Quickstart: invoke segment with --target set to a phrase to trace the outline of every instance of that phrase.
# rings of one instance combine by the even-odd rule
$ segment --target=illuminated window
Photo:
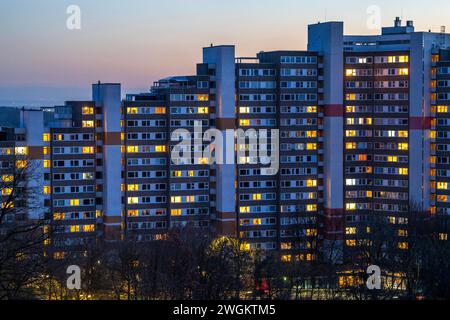
[[[44,160],[43,162],[44,168],[50,168],[51,166],[51,161],[49,160]]]
[[[317,150],[317,144],[315,143],[308,143],[307,146],[307,150]]]
[[[352,101],[356,100],[357,96],[357,95],[353,93],[351,94],[346,94],[346,100]]]
[[[94,232],[95,230],[95,226],[93,225],[83,225],[83,232]]]
[[[356,69],[346,69],[346,75],[347,77],[356,76],[357,74]]]
[[[250,207],[240,207],[240,213],[250,213]]]
[[[127,153],[135,153],[139,152],[139,147],[137,146],[128,146],[127,149]]]
[[[250,126],[250,120],[246,119],[241,119],[240,121],[240,125],[243,126]]]
[[[166,108],[164,107],[156,107],[155,110],[155,114],[165,114],[166,112]]]
[[[85,128],[93,128],[94,126],[94,121],[82,121],[82,127]]]
[[[347,227],[346,230],[346,234],[349,235],[353,235],[357,233],[357,231],[356,227]]]
[[[16,168],[21,169],[23,169],[27,167],[28,163],[27,161],[23,160],[19,160],[17,161],[16,162]]]
[[[57,221],[60,220],[65,220],[65,213],[54,213],[53,218],[53,220]]]
[[[128,197],[128,204],[138,204],[139,202],[139,198],[137,197]]]
[[[15,154],[18,155],[27,155],[28,153],[28,148],[26,147],[16,147],[15,150]]]
[[[13,175],[3,175],[2,177],[2,181],[5,182],[13,182],[14,180],[14,179]]]
[[[164,145],[162,146],[155,146],[155,152],[166,152],[166,146]]]
[[[128,210],[128,216],[131,217],[138,217],[139,215],[139,211],[137,210]]]
[[[80,232],[80,226],[78,225],[74,225],[70,226],[70,232],[72,233],[76,233]]]
[[[262,219],[253,219],[253,225],[262,225]]]
[[[258,201],[262,199],[262,195],[260,194],[253,194],[253,199],[254,201]]]
[[[291,262],[292,260],[292,255],[282,255],[281,257],[281,261],[284,262]]]
[[[403,229],[399,230],[398,231],[398,235],[401,237],[407,237],[408,235],[408,231],[406,230],[401,230]]]
[[[172,174],[173,177],[181,177],[182,176],[182,172],[180,171],[173,171]]]
[[[316,212],[317,210],[317,205],[313,204],[309,204],[311,205],[307,205],[306,210],[308,212]]]
[[[448,202],[448,196],[446,195],[438,195],[437,200],[438,198],[438,202],[444,202],[444,203]]]
[[[355,247],[356,245],[356,240],[346,240],[346,246],[351,247]]]
[[[315,229],[306,229],[306,235],[309,236],[316,236],[317,234],[317,230]]]
[[[307,180],[307,187],[316,187],[317,185],[317,180]]]
[[[198,97],[198,101],[208,101],[209,99],[209,95],[207,94],[199,94]]]
[[[201,165],[208,165],[209,163],[209,159],[207,158],[202,158],[198,159],[198,164]]]
[[[209,112],[209,108],[207,107],[198,107],[198,113],[201,114],[208,114]]]
[[[448,106],[437,106],[437,112],[440,113],[448,113]]]
[[[250,108],[248,107],[240,107],[239,109],[239,113],[242,114],[246,114],[250,113]]]
[[[80,200],[78,199],[71,199],[70,202],[70,206],[79,206]]]
[[[438,182],[437,184],[437,188],[440,190],[448,190],[448,183],[446,182]]]
[[[250,248],[250,244],[246,243],[242,243],[240,246],[240,250],[243,251],[250,251],[251,247]]]
[[[180,209],[172,209],[171,211],[171,215],[174,216],[181,216],[182,214],[182,210]]]
[[[180,196],[172,196],[171,199],[171,203],[181,203],[182,201],[182,197]]]
[[[398,137],[403,138],[408,138],[408,131],[399,131],[398,133]]]
[[[48,155],[49,153],[49,148],[47,147],[43,147],[43,153],[44,155]]]
[[[51,187],[49,186],[44,186],[44,194],[48,195],[49,194],[51,193]]]
[[[356,148],[356,143],[354,142],[347,142],[346,145],[346,149],[349,150],[355,150]]]
[[[409,168],[399,168],[399,175],[408,175],[409,170],[407,169]]]
[[[127,109],[127,113],[130,114],[138,114],[138,108],[136,107],[130,107],[128,108]]]
[[[352,211],[356,210],[356,203],[347,203],[346,206],[346,210],[351,211]]]
[[[407,143],[399,143],[398,145],[398,149],[400,150],[407,151],[409,148],[409,144]]]
[[[127,190],[130,191],[139,191],[139,185],[137,184],[130,184],[127,186]]]
[[[409,69],[407,68],[403,68],[399,69],[399,75],[404,76],[408,75],[409,73]]]
[[[10,188],[3,188],[2,191],[2,195],[4,196],[8,196],[12,194],[13,190]]]
[[[44,135],[43,133],[43,141],[45,142],[49,142],[50,140],[50,134],[49,133],[45,133]]]
[[[94,147],[84,147],[82,148],[83,154],[93,154],[94,152]]]
[[[448,234],[446,233],[439,233],[439,234],[438,236],[440,241],[447,241],[448,239]]]
[[[398,244],[398,248],[402,250],[407,250],[408,248],[408,243],[406,242],[399,242]]]
[[[82,114],[85,115],[93,115],[94,113],[94,109],[95,108],[86,106],[82,108]]]

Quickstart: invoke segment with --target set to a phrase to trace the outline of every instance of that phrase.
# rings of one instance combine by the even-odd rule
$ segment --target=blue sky
[[[201,48],[210,44],[236,44],[238,56],[251,56],[260,50],[289,49],[305,49],[307,25],[318,21],[341,20],[345,22],[346,34],[373,34],[379,31],[366,28],[367,8],[372,5],[380,6],[382,25],[391,25],[394,17],[402,15],[404,19],[414,20],[418,30],[439,30],[440,26],[449,23],[450,2],[446,0],[411,1],[340,0],[182,0],[0,0],[0,104],[21,99],[59,100],[68,94],[67,98],[89,98],[89,84],[98,80],[121,82],[126,91],[144,90],[159,78],[174,74],[187,74],[195,72],[195,64],[201,60]],[[66,8],[73,3],[81,8],[81,30],[71,31],[66,28]]]

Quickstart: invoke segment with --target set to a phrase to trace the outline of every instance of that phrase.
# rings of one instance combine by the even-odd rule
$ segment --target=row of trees
[[[292,260],[283,263],[279,254],[256,251],[243,251],[239,240],[226,238],[214,238],[206,233],[199,234],[188,228],[171,231],[166,240],[148,243],[125,241],[113,244],[97,242],[86,246],[78,256],[69,256],[63,260],[54,260],[51,254],[47,254],[44,245],[49,235],[48,223],[43,216],[31,221],[29,214],[34,208],[34,196],[39,193],[26,183],[34,171],[29,166],[14,170],[13,178],[2,179],[0,185],[3,197],[0,213],[0,299],[116,299],[139,300],[168,299],[323,299],[415,299],[420,296],[429,299],[450,299],[450,242],[438,238],[436,224],[412,210],[408,215],[407,238],[408,248],[398,248],[399,230],[385,219],[371,218],[364,227],[371,232],[356,238],[356,245],[349,249],[346,260],[340,264],[330,263],[326,256],[341,256],[343,244],[337,241],[328,246],[328,251],[318,245],[317,261],[309,262],[295,259],[296,252],[292,252]],[[369,265],[379,266],[383,272],[383,286],[381,290],[369,290],[365,283],[368,277],[366,270]],[[78,265],[81,270],[81,290],[69,290],[65,284],[69,275],[65,272],[70,265]]]

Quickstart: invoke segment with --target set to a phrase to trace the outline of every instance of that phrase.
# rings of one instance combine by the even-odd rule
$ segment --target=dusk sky
[[[161,0],[0,0],[0,105],[27,103],[48,103],[74,99],[89,99],[90,84],[99,80],[106,82],[122,82],[125,92],[144,91],[158,78],[176,74],[190,74],[195,72],[195,63],[201,62],[201,48],[212,44],[236,44],[238,56],[253,56],[256,52],[280,49],[306,49],[306,42],[307,24],[328,20],[340,20],[345,22],[346,34],[375,34],[380,31],[367,28],[368,7],[375,5],[380,6],[382,25],[391,25],[396,15],[415,22],[416,30],[427,31],[439,31],[441,24],[450,28],[450,2],[446,0],[411,0],[407,1],[369,0]],[[66,26],[67,15],[66,10],[69,5],[78,5],[81,9],[81,30],[69,30]]]

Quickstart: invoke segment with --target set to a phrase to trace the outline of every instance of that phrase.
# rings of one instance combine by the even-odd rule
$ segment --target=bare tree
[[[33,298],[36,284],[45,265],[45,260],[43,246],[50,236],[47,232],[45,216],[36,213],[41,211],[43,203],[39,203],[43,190],[38,190],[39,186],[34,183],[40,179],[37,168],[38,164],[32,163],[26,156],[12,155],[9,159],[10,167],[2,170],[0,185],[2,196],[2,204],[0,210],[0,299],[10,299]]]

